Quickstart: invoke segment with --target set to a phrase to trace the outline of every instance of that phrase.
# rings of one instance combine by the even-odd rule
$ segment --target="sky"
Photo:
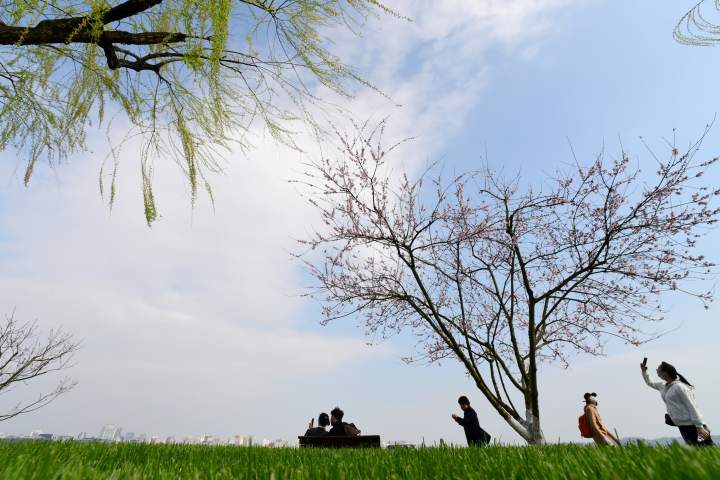
[[[493,412],[457,363],[407,366],[400,359],[410,351],[405,337],[369,344],[353,319],[320,326],[319,306],[301,296],[309,281],[291,253],[297,250],[296,240],[317,228],[317,218],[288,180],[302,173],[302,162],[320,153],[307,138],[299,140],[308,147],[305,153],[289,151],[259,132],[249,155],[231,153],[225,174],[214,178],[215,209],[203,198],[191,209],[188,188],[172,161],[158,165],[156,195],[162,218],[149,229],[143,219],[137,156],[126,147],[120,160],[119,199],[111,212],[97,191],[98,173],[107,147],[102,138],[91,138],[90,151],[54,169],[40,168],[29,187],[22,186],[22,165],[12,152],[0,153],[0,310],[48,329],[61,326],[83,342],[68,375],[79,382],[76,388],[40,411],[0,423],[0,432],[22,434],[36,429],[63,434],[98,433],[103,424],[114,423],[129,431],[159,436],[213,434],[293,439],[304,431],[310,418],[339,404],[364,433],[381,433],[384,440],[465,442],[462,430],[450,420],[459,394],[469,395],[485,429],[502,442],[520,443],[519,437]],[[572,160],[569,141],[581,161],[590,161],[603,147],[610,156],[622,146],[640,166],[653,164],[639,137],[661,153],[674,128],[681,147],[697,138],[716,113],[720,49],[677,45],[670,34],[684,7],[678,2],[604,2],[597,0],[455,1],[406,0],[387,2],[412,20],[374,19],[362,40],[337,31],[335,39],[339,53],[391,98],[364,90],[344,106],[359,120],[389,118],[389,138],[415,137],[394,154],[393,161],[412,172],[433,160],[456,172],[476,168],[486,155],[491,166],[533,180]],[[666,336],[640,347],[609,343],[606,357],[574,356],[568,369],[545,365],[541,372],[541,407],[545,437],[551,441],[580,441],[577,428],[584,391],[597,391],[602,417],[623,436],[662,437],[677,433],[663,424],[663,406],[658,394],[641,383],[638,364],[646,355],[652,365],[666,359],[697,386],[697,401],[709,426],[720,425],[717,342],[720,334],[717,303],[706,310],[690,299],[667,297]],[[1,409],[50,385],[56,378],[48,378],[0,397]],[[720,125],[706,137],[702,153],[712,158],[720,152]],[[716,261],[718,232],[711,232],[701,246]],[[719,174],[707,179],[717,186]]]

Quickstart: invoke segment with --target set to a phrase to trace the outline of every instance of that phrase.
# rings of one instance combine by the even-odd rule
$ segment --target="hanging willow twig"
[[[679,21],[673,33],[674,38],[679,42],[684,44],[700,46],[710,46],[720,43],[720,0],[702,0],[687,12]]]
[[[137,140],[146,220],[149,224],[158,217],[153,190],[153,162],[160,158],[175,160],[187,178],[192,202],[203,187],[211,194],[207,176],[222,171],[222,152],[232,146],[249,147],[248,134],[253,125],[264,126],[275,140],[297,149],[295,134],[304,124],[317,132],[321,130],[313,117],[326,106],[318,94],[325,89],[343,97],[353,95],[353,85],[373,87],[334,53],[329,35],[331,26],[359,32],[369,15],[392,13],[377,0],[114,0],[0,0],[0,151],[12,147],[29,158],[23,180],[30,182],[38,160],[54,165],[76,153],[85,151],[88,131],[99,124],[108,127],[107,118],[120,118],[126,141]],[[114,193],[115,164],[109,190]],[[105,191],[101,170],[100,193]],[[118,144],[111,149],[115,160]],[[116,195],[110,194],[111,207]]]

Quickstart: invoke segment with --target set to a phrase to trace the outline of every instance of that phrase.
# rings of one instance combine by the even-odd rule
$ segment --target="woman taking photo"
[[[684,441],[689,445],[714,445],[706,425],[703,422],[702,417],[694,402],[694,387],[669,363],[663,362],[658,366],[656,372],[662,382],[651,382],[647,369],[647,357],[640,366],[643,378],[647,385],[659,391],[667,409],[666,424],[673,426],[677,426]]]

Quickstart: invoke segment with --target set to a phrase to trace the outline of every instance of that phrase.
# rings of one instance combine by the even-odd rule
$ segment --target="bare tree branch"
[[[52,330],[44,338],[38,331],[36,322],[18,323],[13,314],[6,317],[4,323],[0,324],[0,395],[40,377],[69,368],[72,363],[72,359],[79,346],[70,335],[60,330]],[[64,377],[51,391],[40,394],[34,399],[18,403],[5,412],[0,412],[0,421],[37,410],[73,388],[76,382]]]

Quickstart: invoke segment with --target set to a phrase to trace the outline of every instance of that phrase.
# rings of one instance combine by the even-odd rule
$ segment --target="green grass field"
[[[166,445],[100,444],[26,442],[8,443],[0,442],[0,479],[139,479],[143,478],[176,479],[361,479],[374,478],[393,479],[440,478],[453,479],[505,478],[512,479],[626,479],[630,478],[687,479],[720,479],[720,448],[689,449],[678,446],[666,447],[635,446],[611,449],[575,446],[517,447],[492,447],[481,449],[430,448],[415,450],[337,450],[279,449]]]

